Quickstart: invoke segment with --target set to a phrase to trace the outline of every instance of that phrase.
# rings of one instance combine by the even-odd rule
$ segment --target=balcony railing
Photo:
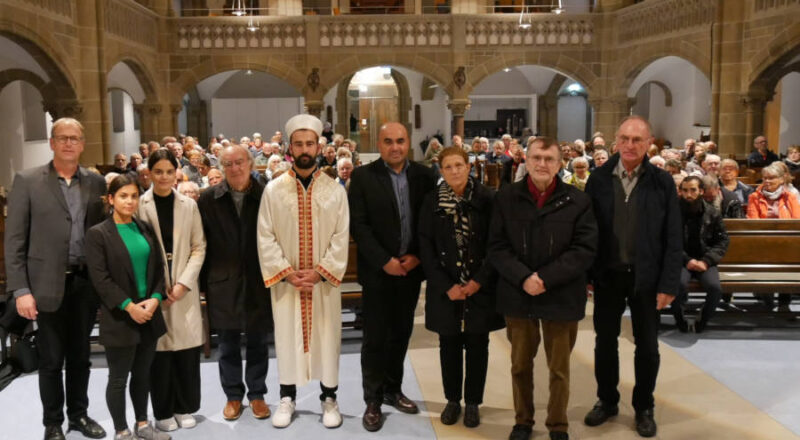
[[[616,26],[618,30],[618,43],[623,44],[636,40],[652,37],[662,37],[666,34],[704,25],[710,25],[715,19],[718,0],[658,0],[660,1],[643,2],[623,9],[616,18]]]

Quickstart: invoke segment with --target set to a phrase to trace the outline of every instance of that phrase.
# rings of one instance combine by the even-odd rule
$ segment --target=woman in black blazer
[[[157,431],[148,423],[147,406],[150,378],[150,367],[154,357],[158,338],[166,332],[164,320],[159,308],[164,292],[164,276],[161,252],[150,225],[133,218],[139,203],[139,190],[136,181],[127,175],[120,175],[110,182],[107,200],[113,211],[112,217],[91,228],[86,234],[86,256],[89,273],[102,304],[99,341],[105,348],[109,371],[109,380],[106,391],[107,404],[115,425],[116,439],[134,439],[125,419],[125,388],[130,373],[130,392],[136,418],[135,431],[137,438],[169,440],[171,436]]]
[[[460,416],[462,393],[466,406],[463,424],[468,427],[477,427],[480,422],[478,405],[482,403],[488,364],[488,332],[504,327],[503,317],[496,312],[494,289],[497,277],[493,267],[486,258],[486,246],[494,195],[492,191],[469,176],[470,167],[467,155],[461,148],[451,147],[443,150],[439,155],[440,170],[444,180],[438,187],[426,196],[419,213],[419,237],[421,261],[427,280],[425,311],[425,328],[439,334],[442,377],[447,404],[441,415],[442,424],[453,425]],[[464,357],[466,357],[466,377],[464,378]]]

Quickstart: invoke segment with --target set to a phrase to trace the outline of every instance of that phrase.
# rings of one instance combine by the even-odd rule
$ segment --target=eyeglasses
[[[70,143],[68,144],[76,145],[83,141],[84,139],[83,137],[75,136],[57,136],[54,138],[57,143],[61,144],[65,144]]]
[[[550,156],[532,155],[527,159],[534,163],[543,162],[547,165],[551,165],[556,163],[558,160],[558,158]]]
[[[248,161],[247,159],[238,159],[234,161],[223,161],[221,162],[222,166],[226,168],[230,168],[234,166],[239,167],[241,167],[245,165]]]

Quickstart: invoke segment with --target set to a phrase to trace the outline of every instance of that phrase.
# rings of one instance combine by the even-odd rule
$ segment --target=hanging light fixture
[[[238,16],[242,16],[246,15],[246,11],[244,5],[244,0],[234,0],[234,8],[232,12],[233,15]]]
[[[528,29],[532,27],[531,18],[530,13],[528,13],[527,20],[525,18],[525,11],[526,13],[527,6],[523,6],[523,7],[520,13],[519,20],[519,25],[518,25],[520,29]]]
[[[565,11],[562,4],[562,0],[558,0],[558,7],[553,9],[552,12],[557,15],[559,15],[565,12]]]
[[[246,29],[251,32],[254,32],[258,30],[258,27],[254,20],[252,8],[249,15],[249,20]]]

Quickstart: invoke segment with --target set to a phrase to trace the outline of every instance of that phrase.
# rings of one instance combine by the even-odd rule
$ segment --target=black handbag
[[[38,369],[39,362],[36,339],[36,331],[32,331],[24,335],[17,340],[12,347],[9,362],[13,364],[17,370],[26,373],[32,373]]]

